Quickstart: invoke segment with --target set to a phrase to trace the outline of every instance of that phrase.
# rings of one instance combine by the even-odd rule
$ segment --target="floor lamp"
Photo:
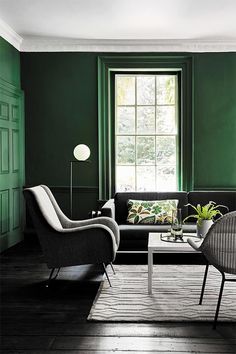
[[[75,163],[82,162],[88,160],[88,159],[90,155],[90,150],[88,146],[84,144],[78,144],[74,149],[73,154],[76,159],[77,160],[71,161],[70,162],[70,216],[72,219],[73,215],[73,164]]]

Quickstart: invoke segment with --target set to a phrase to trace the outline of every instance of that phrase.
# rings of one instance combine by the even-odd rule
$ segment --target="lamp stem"
[[[73,218],[73,163],[71,160],[70,165],[70,217]]]

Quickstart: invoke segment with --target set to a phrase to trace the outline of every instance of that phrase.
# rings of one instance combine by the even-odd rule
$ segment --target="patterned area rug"
[[[89,321],[128,322],[173,321],[179,322],[182,321],[212,321],[214,317],[220,287],[221,279],[221,275],[214,267],[209,267],[209,272],[202,306],[198,305],[204,272],[206,266],[200,265],[155,265],[153,276],[153,294],[149,295],[147,290],[148,282],[147,265],[115,265],[116,275],[113,275],[109,266],[108,271],[112,286],[111,288],[105,278],[101,284],[88,317]],[[226,282],[225,286],[218,321],[236,321],[236,282]]]

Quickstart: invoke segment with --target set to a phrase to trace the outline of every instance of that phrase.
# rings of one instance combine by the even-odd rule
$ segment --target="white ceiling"
[[[83,48],[98,50],[108,49],[115,47],[117,51],[126,49],[145,50],[149,47],[154,48],[162,46],[166,51],[170,45],[174,51],[178,47],[182,50],[191,49],[196,50],[210,46],[213,51],[217,46],[222,49],[236,50],[236,0],[0,0],[0,32],[4,38],[12,36],[13,44],[21,50],[57,50],[61,45],[61,50],[73,50]]]

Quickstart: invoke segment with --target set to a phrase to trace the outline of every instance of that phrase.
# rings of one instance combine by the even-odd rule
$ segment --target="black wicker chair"
[[[216,310],[213,326],[213,328],[216,328],[216,325],[220,308],[221,300],[223,292],[224,286],[225,281],[236,281],[236,278],[228,278],[228,275],[231,274],[236,275],[236,211],[233,211],[224,215],[213,224],[206,235],[201,245],[199,246],[190,239],[188,239],[189,244],[195,249],[202,252],[205,257],[207,261],[199,304],[203,304],[202,303],[208,271],[209,264],[213,265],[217,269],[218,269],[222,276],[222,280]]]

